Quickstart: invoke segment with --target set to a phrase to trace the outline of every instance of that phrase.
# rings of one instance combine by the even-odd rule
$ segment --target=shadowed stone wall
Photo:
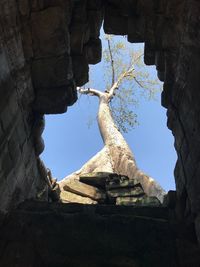
[[[38,167],[38,160],[37,155],[40,153],[35,148],[40,138],[37,133],[37,127],[39,120],[41,120],[40,116],[35,114],[32,109],[32,103],[35,97],[29,67],[25,61],[20,32],[20,26],[17,8],[16,1],[1,1],[0,8],[0,154],[1,158],[0,163],[0,209],[5,210],[9,208],[11,204],[14,205],[18,202],[30,197],[36,197],[37,193],[43,189],[44,185]]]
[[[178,155],[178,159],[175,170],[175,177],[177,189],[177,201],[176,210],[180,219],[186,218],[188,222],[194,222],[200,241],[200,169],[199,165],[200,153],[199,127],[200,121],[199,117],[200,53],[199,43],[200,39],[199,24],[200,2],[196,0],[119,0],[109,0],[105,1],[97,0],[66,1],[62,0],[2,0],[0,6],[0,60],[1,64],[0,85],[0,147],[1,151],[0,170],[0,208],[5,209],[11,203],[20,201],[24,198],[39,196],[45,198],[44,170],[38,158],[43,149],[41,134],[44,126],[43,114],[66,112],[68,106],[73,104],[76,100],[76,85],[82,86],[88,79],[88,64],[98,63],[101,59],[101,42],[99,38],[99,31],[104,17],[104,32],[119,35],[126,35],[129,42],[145,42],[144,60],[147,65],[155,65],[158,72],[159,79],[164,82],[164,89],[162,95],[162,105],[167,108],[168,124],[175,138],[175,146]]]

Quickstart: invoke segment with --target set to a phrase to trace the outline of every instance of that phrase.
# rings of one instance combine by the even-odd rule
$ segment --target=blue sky
[[[88,119],[96,117],[98,106],[98,99],[94,97],[81,96],[77,102],[71,107],[69,107],[67,113],[60,115],[46,115],[46,126],[43,135],[45,142],[45,150],[41,156],[47,166],[51,169],[53,176],[60,180],[72,172],[77,170],[103,147],[103,145],[96,121],[95,120],[92,126],[88,129]],[[133,151],[138,167],[143,171],[155,179],[167,191],[175,187],[174,183],[173,172],[176,160],[176,155],[173,144],[174,142],[171,132],[167,129],[166,122],[166,110],[160,105],[160,93],[156,95],[157,100],[148,100],[141,97],[139,106],[136,110],[138,117],[139,124],[133,131],[123,135]],[[91,67],[91,77],[95,85],[102,86],[102,63]],[[156,74],[155,67],[148,67],[153,78]]]

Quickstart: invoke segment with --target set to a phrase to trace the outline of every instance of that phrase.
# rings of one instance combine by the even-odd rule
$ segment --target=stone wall
[[[44,185],[38,167],[38,160],[35,149],[35,144],[37,141],[36,132],[39,116],[33,113],[31,105],[34,99],[34,90],[32,84],[29,67],[25,61],[20,32],[20,27],[16,2],[11,0],[1,1],[0,18],[0,152],[1,156],[0,165],[0,209],[5,210],[26,198],[36,197],[37,193],[43,190]]]
[[[83,0],[79,1],[71,0],[2,0],[0,12],[0,55],[1,69],[0,80],[1,84],[0,95],[0,145],[1,149],[0,174],[0,203],[1,209],[5,209],[10,204],[31,196],[34,197],[45,188],[41,172],[41,165],[38,157],[43,149],[41,134],[44,126],[43,114],[66,112],[68,106],[73,104],[76,100],[76,85],[82,86],[88,79],[88,64],[97,64],[101,59],[101,42],[99,38],[99,31],[104,17],[104,32],[119,35],[126,35],[129,42],[145,42],[144,60],[147,65],[156,65],[159,79],[164,82],[164,89],[162,95],[162,105],[167,108],[168,124],[175,138],[175,146],[178,155],[178,159],[175,170],[175,177],[177,189],[177,213],[180,219],[187,218],[187,222],[195,222],[198,235],[200,241],[200,200],[199,196],[200,186],[199,181],[200,169],[199,164],[200,152],[199,127],[200,121],[199,117],[200,51],[199,45],[200,39],[199,24],[200,2],[196,0],[147,0],[109,0],[105,1],[97,0]]]

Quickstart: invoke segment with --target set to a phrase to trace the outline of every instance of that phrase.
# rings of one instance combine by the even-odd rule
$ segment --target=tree
[[[98,120],[99,129],[105,146],[96,155],[83,165],[81,169],[75,172],[67,177],[59,183],[61,192],[69,181],[78,181],[80,175],[84,173],[97,172],[110,172],[125,175],[132,179],[137,179],[142,186],[146,194],[150,196],[156,196],[160,199],[162,199],[164,192],[160,186],[150,177],[145,174],[137,168],[133,154],[130,149],[121,132],[126,132],[132,129],[138,121],[136,115],[132,110],[132,106],[138,104],[136,90],[139,89],[146,96],[152,98],[157,88],[157,81],[150,79],[148,72],[143,69],[144,64],[142,62],[143,54],[139,51],[127,50],[123,42],[114,42],[110,36],[106,36],[107,48],[103,51],[103,56],[105,64],[105,90],[103,91],[93,88],[77,88],[80,95],[85,95],[98,97],[99,101]]]

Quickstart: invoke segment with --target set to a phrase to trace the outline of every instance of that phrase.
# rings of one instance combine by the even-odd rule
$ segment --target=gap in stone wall
[[[46,166],[51,169],[53,176],[60,180],[78,169],[102,148],[103,144],[99,133],[97,124],[95,121],[98,105],[98,100],[93,97],[81,96],[73,106],[68,108],[67,113],[60,115],[46,115],[46,124],[43,136],[45,143],[45,149],[41,157],[44,161]],[[140,124],[133,130],[125,136],[135,156],[138,167],[159,182],[163,188],[167,191],[175,188],[173,173],[176,160],[176,154],[173,145],[173,137],[171,133],[167,128],[166,123],[166,110],[161,106],[160,93],[157,93],[156,100],[148,100],[144,98],[140,98],[140,105],[136,110]],[[101,75],[103,70],[103,62],[90,66],[90,84],[103,90],[102,83],[103,75]],[[155,67],[146,66],[153,79],[157,77]],[[144,49],[143,44],[139,44],[135,45],[127,43],[128,46],[133,46],[137,49]],[[114,37],[118,40],[121,40],[126,43],[126,37]],[[91,120],[94,122],[89,129],[88,124]],[[105,41],[102,42],[104,47],[106,45]]]

